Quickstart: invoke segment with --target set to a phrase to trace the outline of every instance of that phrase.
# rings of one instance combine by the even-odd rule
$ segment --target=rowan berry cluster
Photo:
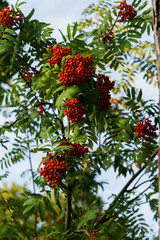
[[[34,72],[30,72],[28,67],[27,71],[26,69],[24,73],[20,75],[21,77],[27,79],[31,84],[32,82],[32,77],[38,73]],[[36,70],[36,67],[35,68]]]
[[[105,43],[108,41],[111,41],[114,37],[113,36],[113,32],[111,30],[108,35],[107,35],[102,38],[102,42]]]
[[[68,154],[70,154],[72,156],[84,156],[84,154],[88,152],[88,147],[83,147],[85,146],[78,144],[80,143],[75,144],[77,143],[73,143],[66,141],[59,144],[62,145],[60,146],[65,145],[72,146],[73,148],[69,150],[67,150]]]
[[[67,98],[66,99],[65,105],[70,107],[69,108],[68,110],[65,110],[65,115],[67,115],[68,119],[72,121],[70,122],[74,122],[77,123],[82,121],[82,116],[84,113],[84,106],[81,104],[80,103],[77,98],[74,98],[71,100]]]
[[[135,127],[137,135],[137,137],[141,139],[143,142],[143,140],[150,141],[151,136],[156,135],[156,131],[158,128],[151,124],[151,120],[147,119],[149,118],[146,118],[138,120],[138,124]]]
[[[43,240],[46,240],[48,238],[44,237],[43,236]],[[38,237],[35,237],[34,240],[38,240]],[[53,238],[49,240],[55,240]],[[44,236],[45,236],[45,234],[41,234]]]
[[[43,115],[43,113],[44,109],[42,104],[38,106],[39,110],[41,115]]]
[[[44,168],[45,169],[41,168],[40,171],[40,176],[41,174],[54,189],[55,184],[60,185],[60,184],[62,181],[63,177],[67,170],[67,167],[65,163],[65,159],[64,156],[59,156],[61,155],[54,156],[50,153],[47,154],[48,158],[48,159],[43,162]]]
[[[111,96],[110,94],[110,90],[113,88],[114,84],[114,82],[109,80],[109,77],[102,74],[98,74],[97,89],[101,94],[102,95],[100,99],[100,102],[96,102],[97,105],[100,111],[104,111],[108,110],[108,109],[110,105],[111,104],[109,100],[110,100]]]
[[[87,57],[83,57],[79,54],[78,54],[74,57],[68,57],[68,58],[65,64],[65,70],[59,73],[59,80],[65,87],[75,85],[82,85],[88,77],[89,79],[94,72],[94,68],[92,67],[93,63],[93,60],[91,56]]]
[[[0,9],[0,23],[7,28],[11,28],[18,22],[24,18],[24,16],[20,15],[20,14],[17,10],[15,14],[14,14],[12,9],[9,8],[11,7],[5,7],[4,9]]]
[[[48,62],[52,64],[53,67],[56,63],[60,68],[62,59],[65,56],[71,55],[72,53],[70,49],[70,48],[65,47],[61,47],[59,44],[55,44],[57,45],[53,48],[51,46],[47,47],[52,51],[53,55],[53,57],[49,59],[48,58]]]
[[[121,22],[127,19],[131,20],[137,15],[137,11],[132,8],[130,4],[129,6],[126,2],[126,0],[123,0],[118,7],[120,10],[118,13],[119,16],[121,16],[121,19],[118,21]]]
[[[88,239],[91,240],[96,240],[96,235],[100,234],[99,233],[99,231],[96,232],[94,228],[93,234],[92,232],[91,234],[89,233],[88,233],[90,238]]]
[[[84,214],[80,212],[79,214],[78,212],[78,220],[80,220],[83,215]]]
[[[120,103],[120,99],[118,102],[117,98],[110,100],[110,103],[114,103],[115,105],[119,105]]]

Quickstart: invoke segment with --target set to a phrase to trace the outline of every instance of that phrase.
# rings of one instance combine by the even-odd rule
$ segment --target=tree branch
[[[139,187],[144,184],[148,182],[150,182],[154,180],[157,180],[157,177],[155,177],[149,180],[147,180],[143,182],[136,186],[135,184],[132,189],[126,190],[126,192],[131,192]]]
[[[65,229],[66,231],[70,229],[71,217],[71,186],[69,182],[68,183],[66,195],[67,199],[66,214],[65,225]]]
[[[121,195],[123,195],[126,191],[127,193],[127,189],[136,178],[147,166],[148,165],[144,165],[144,166],[140,168],[138,172],[134,174],[124,187],[122,189],[119,193],[115,198],[112,203],[111,203],[109,207],[105,212],[101,218],[96,224],[94,228],[96,228],[102,223],[106,221],[105,219],[108,214],[108,213],[114,206]],[[158,149],[152,154],[151,158],[154,158],[157,153],[159,149]]]

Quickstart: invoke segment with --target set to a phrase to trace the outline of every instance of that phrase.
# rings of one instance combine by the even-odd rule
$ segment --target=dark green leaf
[[[67,26],[67,36],[70,41],[71,38],[71,28],[69,23]]]
[[[76,34],[77,30],[77,23],[76,21],[73,27],[73,32],[72,37],[74,38]]]

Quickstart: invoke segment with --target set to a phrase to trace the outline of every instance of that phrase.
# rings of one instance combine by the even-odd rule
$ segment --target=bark
[[[156,55],[156,61],[158,72],[158,78],[159,96],[159,108],[160,106],[160,0],[152,0],[152,24],[154,32],[155,47]],[[159,147],[158,167],[159,172],[158,176],[159,188],[159,208],[158,212],[159,216],[159,240],[160,238],[160,149]],[[159,145],[160,147],[160,137],[159,139]],[[160,123],[159,121],[159,125],[160,127]]]

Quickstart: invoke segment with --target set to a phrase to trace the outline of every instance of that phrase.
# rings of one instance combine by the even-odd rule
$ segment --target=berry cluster
[[[121,19],[118,21],[121,22],[127,19],[132,20],[137,14],[136,10],[135,10],[130,6],[132,5],[128,5],[126,2],[126,0],[123,0],[118,7],[120,10],[118,13],[119,16],[121,16]]]
[[[83,147],[85,146],[78,144],[80,143],[75,144],[77,143],[73,143],[66,141],[59,144],[62,145],[60,146],[65,145],[72,146],[73,148],[69,150],[67,150],[68,154],[70,154],[72,156],[84,156],[84,154],[88,152],[88,147]]]
[[[108,109],[110,105],[111,104],[109,100],[110,100],[111,96],[109,91],[113,88],[114,84],[114,82],[109,80],[109,77],[102,74],[98,74],[97,89],[101,94],[102,95],[100,99],[100,102],[96,102],[97,105],[100,111],[104,111],[108,110]]]
[[[43,240],[46,240],[48,238],[44,237],[43,236]],[[38,237],[35,237],[34,240],[38,240]],[[55,240],[53,238],[49,240]],[[44,236],[45,236],[45,234],[41,234]]]
[[[105,43],[108,41],[111,41],[114,37],[113,36],[113,32],[111,30],[108,35],[107,35],[102,38],[102,42]]]
[[[72,54],[71,50],[69,50],[71,49],[66,47],[62,47],[58,44],[56,44],[56,45],[53,49],[51,46],[47,47],[52,51],[53,55],[53,57],[49,59],[48,58],[48,62],[52,64],[53,67],[56,63],[60,68],[61,64],[61,61],[64,56],[67,56]]]
[[[88,233],[89,237],[90,237],[89,240],[96,240],[96,235],[100,234],[99,233],[98,231],[96,232],[94,228],[93,233],[89,234],[91,233]]]
[[[88,77],[89,79],[94,72],[94,68],[92,67],[93,63],[93,60],[91,56],[87,57],[83,57],[79,54],[78,54],[74,57],[69,57],[66,62],[65,65],[65,70],[59,73],[59,80],[65,87],[75,85],[82,85]]]
[[[80,220],[83,215],[84,214],[80,212],[79,214],[78,212],[78,220]]]
[[[62,181],[63,177],[67,170],[67,167],[65,163],[65,159],[64,156],[59,156],[61,155],[54,156],[50,153],[47,154],[48,158],[48,159],[43,162],[44,168],[45,169],[41,168],[40,173],[47,181],[53,187],[57,184],[59,185]]]
[[[44,109],[42,104],[38,106],[39,110],[41,115],[43,115],[43,113]]]
[[[144,138],[146,141],[150,141],[150,137],[154,135],[156,135],[156,131],[158,128],[151,124],[151,119],[150,121],[147,117],[146,119],[142,119],[138,120],[138,124],[135,127],[137,135],[137,137],[141,139],[143,142]]]
[[[120,100],[118,101],[116,97],[115,99],[111,99],[110,102],[110,103],[114,103],[115,105],[119,105],[120,104]]]
[[[34,72],[30,72],[28,67],[27,71],[26,69],[24,73],[20,75],[21,77],[27,79],[31,84],[32,82],[32,77],[38,73]],[[36,71],[36,66],[35,69]]]
[[[74,98],[71,100],[67,98],[66,99],[65,105],[70,107],[69,108],[68,110],[65,110],[65,115],[67,115],[68,119],[72,121],[70,122],[74,122],[77,123],[82,121],[82,116],[84,113],[84,106],[81,104],[80,103],[77,98]]]
[[[24,18],[24,16],[20,15],[18,11],[14,14],[13,11],[14,10],[12,10],[8,7],[3,8],[5,9],[0,9],[0,23],[7,28],[12,28],[12,26],[13,26],[18,22]]]

